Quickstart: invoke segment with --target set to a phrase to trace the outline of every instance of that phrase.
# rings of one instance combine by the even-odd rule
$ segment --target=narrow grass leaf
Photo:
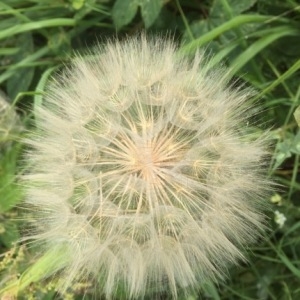
[[[24,32],[50,27],[71,26],[75,26],[77,22],[73,19],[63,18],[53,18],[55,19],[43,20],[34,22],[30,22],[23,24],[19,24],[6,29],[1,31],[0,34],[0,40],[6,38],[11,37],[14,35]]]
[[[54,71],[58,69],[58,66],[56,66],[48,69],[43,73],[37,85],[33,103],[34,103],[33,106],[34,107],[33,111],[35,112],[37,108],[41,106],[42,105],[42,101],[44,97],[44,94],[45,86],[50,76]]]
[[[182,46],[180,51],[184,54],[195,52],[197,48],[206,44],[210,42],[225,32],[229,30],[240,26],[244,24],[251,23],[262,23],[268,21],[270,18],[270,16],[256,15],[242,15],[235,17],[227,22],[215,28],[201,37],[195,40],[184,46]]]
[[[5,287],[0,291],[0,295],[17,295],[19,291],[22,291],[32,283],[37,282],[48,277],[49,276],[57,272],[65,266],[67,259],[67,255],[65,250],[62,246],[60,249],[55,248],[48,251],[44,255],[25,271],[19,279],[11,282]]]
[[[0,75],[0,84],[15,74],[16,70],[16,69],[21,68],[28,65],[28,63],[33,62],[37,60],[47,54],[50,50],[49,48],[45,46],[46,47],[41,48],[32,54],[26,57],[22,60],[15,64],[11,66],[4,72]]]
[[[208,283],[207,283],[203,285],[203,290],[206,295],[210,298],[214,300],[221,300],[220,296],[216,287],[212,282]]]
[[[300,279],[300,269],[295,266],[285,254],[281,251],[277,251],[277,253],[281,260],[285,265],[294,275]]]
[[[16,54],[19,50],[21,48],[15,47],[11,48],[0,48],[0,55],[4,55],[9,56],[7,55],[12,55]]]
[[[272,90],[277,86],[282,83],[300,69],[300,59],[294,63],[290,68],[277,79],[274,81],[268,86],[260,93],[254,98],[255,101]]]
[[[275,33],[264,36],[252,44],[234,60],[231,66],[231,74],[233,75],[235,74],[256,55],[260,52],[265,48],[275,41],[283,37],[290,35],[295,35],[299,34],[299,31],[293,28],[285,26],[281,26],[283,27],[277,27]]]

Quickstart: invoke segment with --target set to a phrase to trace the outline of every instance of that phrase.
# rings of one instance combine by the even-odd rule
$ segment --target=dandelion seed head
[[[28,152],[29,170],[24,179],[27,189],[26,203],[35,210],[35,224],[32,228],[32,239],[47,249],[54,245],[63,245],[69,258],[63,274],[66,288],[76,278],[94,278],[98,290],[109,298],[114,297],[117,289],[122,287],[128,298],[142,297],[150,291],[159,292],[165,290],[176,298],[179,291],[197,288],[202,282],[224,278],[228,266],[244,258],[241,250],[254,240],[262,227],[263,217],[259,209],[269,183],[264,178],[264,161],[266,153],[266,138],[253,138],[242,129],[250,106],[246,103],[250,93],[228,87],[228,79],[223,71],[210,69],[209,64],[200,53],[191,61],[180,57],[173,42],[159,38],[154,40],[140,37],[120,42],[109,42],[104,46],[99,46],[86,57],[76,57],[70,66],[52,80],[42,105],[36,112],[36,131],[26,142],[33,148]]]

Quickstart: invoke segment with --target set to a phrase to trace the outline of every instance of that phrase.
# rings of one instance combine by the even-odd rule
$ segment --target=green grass
[[[31,111],[42,101],[42,92],[49,76],[70,59],[75,51],[83,53],[86,48],[110,37],[130,35],[144,30],[150,34],[171,35],[179,42],[181,55],[191,56],[200,46],[212,55],[212,64],[224,64],[230,68],[232,78],[256,89],[257,93],[254,99],[263,109],[262,118],[266,128],[270,127],[274,142],[271,148],[272,156],[269,176],[281,185],[277,192],[277,201],[271,204],[268,223],[270,229],[266,236],[250,251],[248,264],[228,270],[228,280],[218,285],[204,286],[199,296],[194,295],[194,299],[262,299],[283,300],[300,299],[300,176],[299,172],[300,132],[293,114],[300,103],[300,4],[295,0],[212,0],[200,1],[196,0],[150,1],[119,0],[115,1],[83,0],[0,0],[0,89],[6,93],[22,119],[23,127],[28,128]],[[24,133],[11,133],[9,145],[0,138],[0,248],[2,260],[0,264],[0,289],[25,270],[26,262],[34,262],[34,255],[27,249],[13,247],[13,242],[19,238],[21,225],[17,206],[23,198],[17,184],[17,176],[22,170],[21,146],[19,141]],[[19,299],[57,299],[55,292],[55,282],[38,282],[25,289]],[[83,289],[78,285],[60,298],[64,299],[83,299]],[[276,210],[284,214],[287,220],[281,228],[274,221]],[[93,295],[86,294],[84,299],[92,299]]]

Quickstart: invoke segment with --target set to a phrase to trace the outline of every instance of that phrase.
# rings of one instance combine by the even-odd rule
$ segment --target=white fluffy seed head
[[[212,70],[198,53],[192,62],[179,56],[175,46],[171,41],[139,37],[120,42],[110,42],[103,46],[96,47],[88,57],[76,57],[68,68],[53,80],[48,89],[42,106],[36,112],[36,132],[28,141],[32,149],[28,152],[29,172],[23,177],[27,188],[27,204],[34,209],[35,223],[31,237],[43,246],[45,250],[59,244],[65,247],[69,262],[65,269],[65,288],[75,279],[94,278],[95,287],[108,298],[114,297],[117,290],[122,289],[128,298],[142,297],[148,293],[166,291],[176,298],[180,290],[185,291],[199,287],[202,282],[222,278],[228,266],[244,258],[241,249],[253,241],[262,228],[263,217],[259,210],[269,184],[264,177],[264,164],[266,152],[266,138],[253,138],[247,129],[247,120],[249,116],[248,91],[235,90],[227,86],[228,79],[223,71]]]

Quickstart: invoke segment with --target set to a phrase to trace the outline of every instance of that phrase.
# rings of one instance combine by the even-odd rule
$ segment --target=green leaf
[[[7,150],[1,158],[0,163],[0,213],[8,211],[12,208],[17,204],[21,202],[22,198],[22,193],[20,187],[18,187],[15,179],[16,167],[16,162],[20,155],[20,151],[21,149],[20,145],[15,145],[11,149]]]
[[[280,166],[286,159],[292,156],[292,154],[296,154],[299,155],[300,153],[300,130],[296,135],[292,134],[288,137],[284,138],[286,139],[278,144],[276,148],[275,161],[276,159],[275,165],[273,168],[274,170]]]
[[[8,248],[12,246],[20,237],[20,236],[17,225],[14,221],[10,220],[5,222],[4,222],[1,227],[3,227],[3,231],[0,236],[1,242]]]
[[[273,168],[274,170],[278,168],[287,158],[291,157],[291,140],[288,139],[283,142],[279,143],[277,146],[276,153],[277,151],[275,158],[276,162],[274,167]]]
[[[85,0],[74,0],[70,1],[72,2],[72,7],[76,10],[77,10],[81,9],[85,2]]]
[[[236,16],[247,10],[253,6],[257,1],[258,0],[215,0],[211,8],[210,13],[210,18],[221,18],[223,19],[226,14],[230,14],[232,18],[232,16]]]
[[[8,95],[11,99],[15,99],[15,98],[19,92],[27,91],[32,81],[34,73],[34,68],[23,68],[15,72],[13,76],[8,80],[7,85],[7,91]],[[14,62],[18,62],[27,57],[33,53],[33,44],[32,35],[29,33],[24,33],[18,37],[17,43],[22,46],[19,51],[13,58]]]
[[[290,150],[291,150],[291,152],[296,154],[300,154],[300,131],[298,131],[298,132],[295,136],[292,142]]]
[[[189,29],[191,33],[192,34],[190,34],[187,29],[184,33],[182,40],[183,43],[186,44],[193,41],[195,37],[200,37],[207,33],[211,30],[212,26],[211,28],[210,20],[205,20],[207,19],[203,20],[200,20],[196,21],[189,25]]]
[[[145,24],[146,28],[149,28],[154,22],[157,18],[160,12],[163,5],[162,0],[140,0],[141,12],[142,17]]]
[[[204,286],[202,287],[203,291],[208,298],[215,300],[221,300],[220,296],[219,295],[218,291],[215,285],[211,282],[208,282],[202,285]]]
[[[11,77],[15,75],[16,69],[22,68],[26,67],[26,66],[34,63],[39,59],[45,55],[50,52],[50,51],[49,47],[45,47],[47,46],[40,48],[35,52],[27,56],[13,65],[7,68],[7,70],[0,74],[0,83],[4,82],[6,80]]]
[[[48,46],[51,51],[56,54],[60,56],[62,56],[66,55],[71,52],[71,45],[70,36],[62,29],[58,29],[60,30],[54,30],[52,34],[49,37],[48,42]]]
[[[130,23],[136,14],[138,9],[138,2],[134,0],[117,0],[114,5],[112,9],[112,16],[115,26],[119,29]]]
[[[298,106],[294,113],[294,117],[299,127],[300,127],[300,106]]]

